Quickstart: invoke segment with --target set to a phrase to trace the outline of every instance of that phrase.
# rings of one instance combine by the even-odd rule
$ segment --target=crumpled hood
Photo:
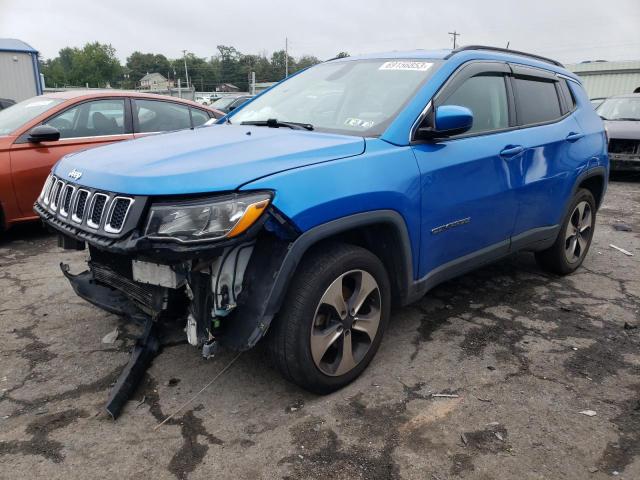
[[[605,121],[605,128],[609,137],[609,138],[620,139],[636,139],[640,140],[640,121]]]
[[[81,173],[78,184],[113,192],[137,195],[164,195],[231,191],[252,180],[286,170],[322,162],[358,155],[364,152],[365,143],[362,137],[329,134],[290,129],[232,125],[216,125],[207,127],[151,136],[87,150],[63,157],[54,168],[54,174],[69,181],[69,173],[74,169]]]

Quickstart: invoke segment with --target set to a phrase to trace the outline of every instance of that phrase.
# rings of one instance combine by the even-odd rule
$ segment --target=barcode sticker
[[[427,71],[433,64],[428,62],[414,61],[389,61],[382,64],[379,68],[379,70],[394,70],[417,71]]]

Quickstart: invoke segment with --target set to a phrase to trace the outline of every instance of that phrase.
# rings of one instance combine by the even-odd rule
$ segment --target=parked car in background
[[[130,93],[109,90],[105,91],[71,91],[48,94],[31,98],[0,111],[0,230],[5,229],[17,222],[38,219],[32,209],[44,180],[54,164],[64,155],[92,147],[134,138],[154,133],[198,127],[212,118],[220,118],[223,113],[193,102],[154,94]]]
[[[6,109],[7,108],[13,105],[15,105],[16,102],[14,100],[10,99],[0,98],[0,110]]]
[[[78,153],[60,160],[46,181],[35,208],[46,223],[59,231],[61,247],[90,250],[88,270],[73,275],[65,265],[61,268],[79,296],[111,312],[145,315],[149,333],[158,317],[184,323],[188,342],[209,357],[220,344],[239,351],[251,348],[264,336],[275,364],[286,378],[312,391],[327,394],[353,381],[373,359],[389,320],[391,305],[414,302],[437,284],[521,250],[534,251],[541,267],[561,275],[576,271],[587,255],[609,176],[604,124],[591,106],[579,78],[555,61],[511,50],[475,46],[449,51],[423,50],[343,58],[321,63],[285,80],[211,126]]]
[[[200,103],[198,104],[203,105],[207,106],[211,104],[211,97],[208,95],[196,95],[195,98],[195,102]]]
[[[249,95],[243,95],[241,96],[228,96],[221,98],[217,100],[213,103],[211,105],[212,108],[228,113],[244,104],[248,100],[253,97]]]
[[[640,93],[616,96],[608,98],[598,107],[596,111],[604,121],[609,140],[608,149],[612,171],[640,171]]]
[[[595,109],[603,103],[606,99],[605,97],[601,97],[599,98],[594,98],[590,99],[590,102],[594,109]]]

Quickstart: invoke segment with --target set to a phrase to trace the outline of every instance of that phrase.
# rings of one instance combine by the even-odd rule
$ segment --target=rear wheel
[[[594,232],[596,212],[595,200],[591,192],[586,189],[580,189],[576,194],[569,208],[558,236],[555,242],[549,249],[536,253],[536,260],[543,269],[562,275],[572,273],[581,265],[590,247]]]
[[[389,282],[382,262],[368,250],[356,246],[344,244],[333,244],[325,248],[316,250],[303,260],[293,280],[282,310],[275,320],[269,335],[270,351],[275,364],[285,377],[304,388],[317,393],[329,393],[349,383],[361,374],[376,353],[388,321],[390,300]]]

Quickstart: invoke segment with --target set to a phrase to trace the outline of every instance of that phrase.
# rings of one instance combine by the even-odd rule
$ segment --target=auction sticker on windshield
[[[379,68],[379,70],[397,70],[420,71],[427,71],[433,64],[428,62],[414,61],[389,61],[382,64]]]

